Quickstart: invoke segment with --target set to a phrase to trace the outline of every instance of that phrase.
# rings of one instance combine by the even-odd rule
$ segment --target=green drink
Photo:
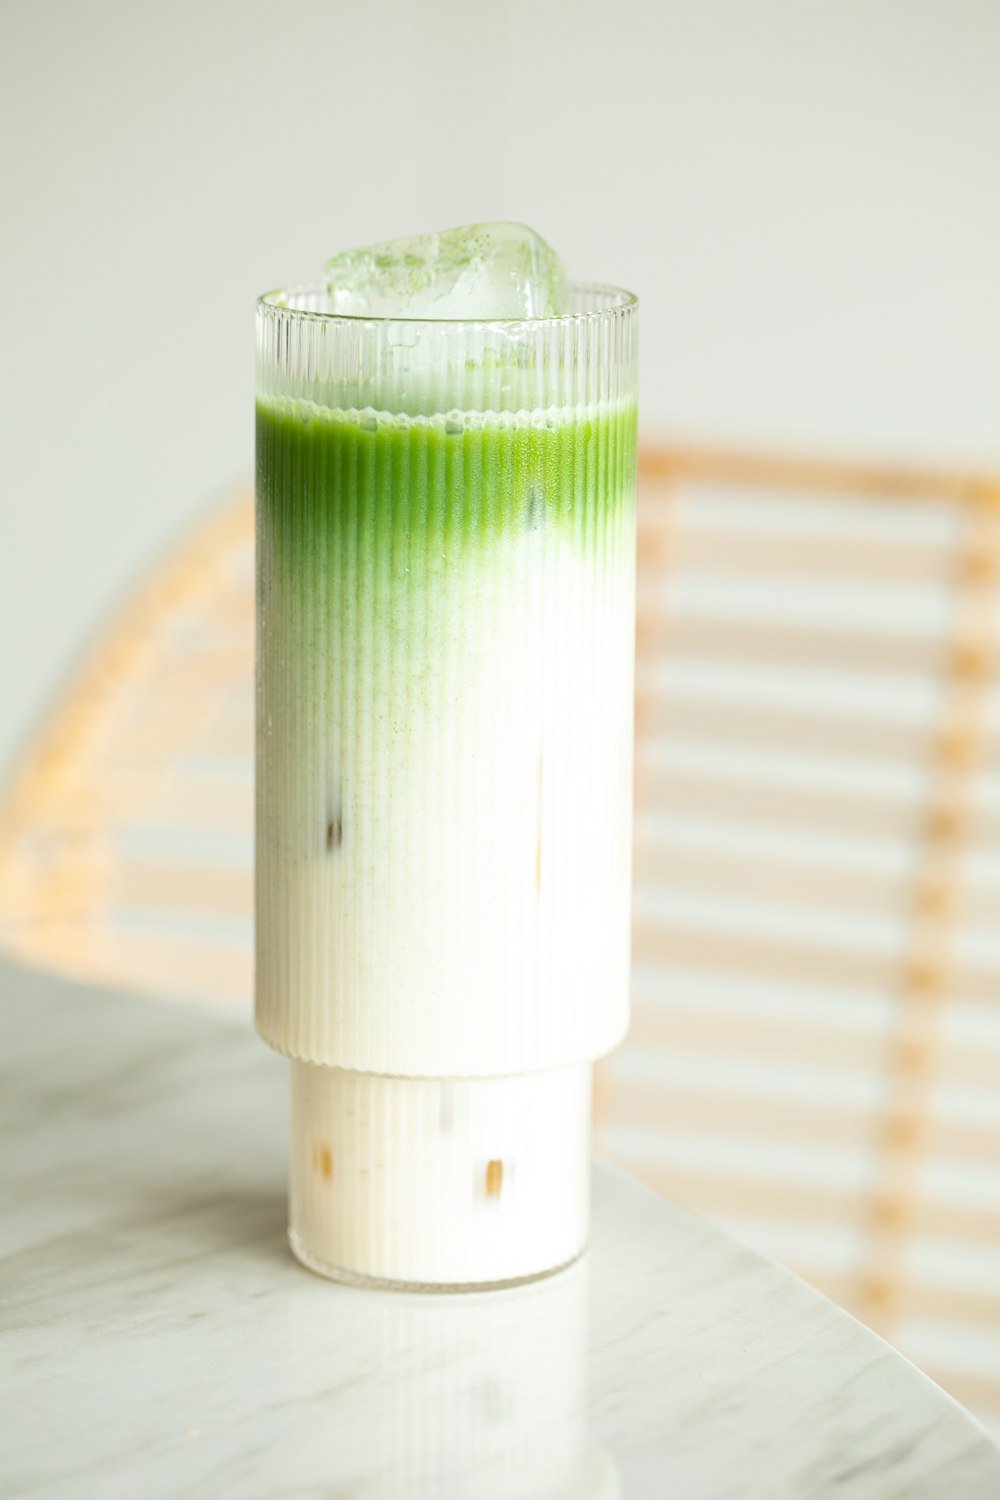
[[[579,290],[579,312],[558,319],[482,324],[350,319],[327,314],[322,293],[263,299],[258,407],[258,557],[259,587],[257,1025],[266,1040],[295,1059],[292,1242],[305,1261],[334,1275],[464,1285],[517,1279],[573,1257],[585,1232],[589,1064],[619,1041],[627,1022],[630,858],[635,422],[631,300],[624,294]]]

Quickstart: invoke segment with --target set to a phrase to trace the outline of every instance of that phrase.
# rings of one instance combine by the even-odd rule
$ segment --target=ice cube
[[[527,226],[510,221],[469,225],[423,236],[404,238],[342,253],[328,261],[325,268],[328,295],[332,310],[345,315],[371,318],[458,319],[521,319],[556,315],[566,310],[566,280],[561,260],[544,240]]]

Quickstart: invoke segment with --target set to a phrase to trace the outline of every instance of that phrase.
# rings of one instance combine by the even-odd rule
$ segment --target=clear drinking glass
[[[519,1281],[572,1261],[587,1241],[591,1063],[616,1045],[627,1028],[633,723],[637,300],[619,289],[575,286],[568,316],[516,321],[363,320],[330,314],[324,289],[273,292],[258,302],[257,480],[258,588],[256,1025],[264,1040],[294,1060],[290,1236],[295,1253],[311,1268],[340,1279],[458,1287]]]

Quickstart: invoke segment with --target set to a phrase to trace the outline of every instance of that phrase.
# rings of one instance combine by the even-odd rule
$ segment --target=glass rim
[[[271,290],[256,297],[257,310],[275,312],[303,322],[340,323],[350,326],[379,328],[388,325],[405,325],[409,327],[520,330],[594,322],[633,312],[638,308],[639,298],[634,292],[611,284],[592,282],[570,282],[568,289],[571,293],[582,292],[604,294],[612,299],[605,308],[527,318],[450,318],[444,319],[399,316],[377,317],[290,306],[287,299],[296,295],[326,293],[326,284],[304,284]]]

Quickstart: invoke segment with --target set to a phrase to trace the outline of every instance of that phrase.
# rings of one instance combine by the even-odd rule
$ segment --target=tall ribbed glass
[[[611,288],[577,287],[570,316],[517,322],[369,321],[330,315],[323,290],[272,293],[258,303],[257,1028],[268,1043],[293,1058],[292,1238],[300,1258],[332,1275],[457,1286],[520,1279],[574,1258],[586,1240],[589,1067],[623,1037],[628,1007],[635,532],[636,300]]]

